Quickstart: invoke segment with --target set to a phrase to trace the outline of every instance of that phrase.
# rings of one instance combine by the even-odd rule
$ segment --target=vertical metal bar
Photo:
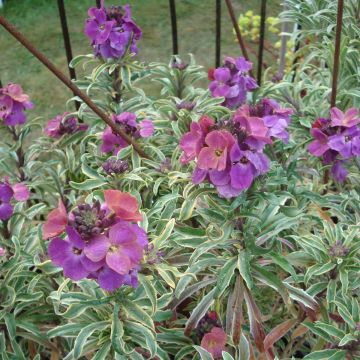
[[[101,0],[96,0],[96,4],[97,8],[100,8],[101,6]]]
[[[341,36],[342,27],[343,11],[343,0],[338,0],[337,19],[336,31],[335,46],[334,61],[333,70],[331,100],[331,107],[332,107],[336,106],[337,84],[339,69],[340,54]]]
[[[282,22],[281,34],[282,32],[281,39],[281,46],[280,51],[279,68],[278,75],[281,79],[282,78],[284,74],[286,58],[286,53],[287,47],[288,35],[285,35],[289,32],[290,28],[289,29],[290,23],[286,22],[284,22],[283,24]],[[284,1],[283,6],[285,12],[288,8],[287,1],[285,0]]]
[[[215,67],[219,67],[220,66],[221,48],[221,0],[216,0],[216,44],[215,63]]]
[[[69,73],[71,79],[75,79],[76,81],[76,76],[75,69],[69,66],[70,63],[72,59],[73,58],[72,53],[71,45],[66,16],[65,6],[64,5],[64,1],[62,0],[58,0],[58,7],[61,25],[63,37],[67,60]],[[75,102],[76,111],[77,110],[79,109],[79,103]]]
[[[173,51],[173,55],[178,54],[178,43],[177,24],[176,11],[175,0],[169,0],[170,14],[172,31],[172,35]]]
[[[263,55],[265,36],[265,30],[266,10],[266,0],[261,0],[261,10],[260,31],[259,46],[258,55],[257,76],[257,81],[260,87],[261,83],[262,71],[263,59]]]
[[[246,60],[249,60],[248,54],[246,48],[245,43],[242,37],[240,29],[235,15],[234,10],[232,5],[231,0],[225,0],[228,10],[233,26],[235,30],[238,41],[243,55]],[[253,77],[252,71],[249,71],[250,75]]]
[[[3,86],[1,80],[0,81],[0,88],[4,87]]]

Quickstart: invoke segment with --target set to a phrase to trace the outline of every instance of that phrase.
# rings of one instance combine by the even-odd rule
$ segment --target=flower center
[[[345,142],[347,142],[351,141],[352,137],[350,136],[345,136]]]
[[[99,26],[99,28],[101,31],[105,29],[105,25],[103,24]]]
[[[109,249],[110,252],[117,252],[119,249],[119,247],[115,245],[111,245]]]
[[[80,255],[81,254],[81,250],[77,248],[76,249],[74,246],[72,250],[75,255]]]
[[[240,159],[240,163],[245,164],[246,164],[250,161],[244,156]]]
[[[216,151],[215,149],[215,154],[218,158],[219,157],[222,155],[223,151],[224,150],[218,149]]]

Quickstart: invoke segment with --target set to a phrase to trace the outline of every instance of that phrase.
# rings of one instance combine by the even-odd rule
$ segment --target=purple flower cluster
[[[93,7],[88,10],[89,18],[86,20],[84,33],[91,41],[95,55],[107,59],[111,58],[116,59],[122,58],[126,53],[128,49],[133,53],[137,54],[138,51],[136,43],[142,36],[142,31],[135,22],[131,19],[131,10],[129,5],[119,6],[104,7],[104,0],[102,0],[100,8]]]
[[[229,108],[235,108],[246,102],[247,91],[252,91],[258,87],[255,79],[248,74],[252,67],[252,62],[246,61],[244,57],[240,57],[235,59],[230,57],[225,57],[223,67],[209,70],[209,79],[213,81],[209,85],[209,89],[213,97],[224,97],[225,99],[223,105]]]
[[[13,207],[10,202],[14,199],[17,201],[26,201],[29,197],[30,194],[28,189],[25,185],[21,183],[10,185],[8,177],[4,179],[5,180],[0,182],[0,220],[4,221],[9,219],[13,213]]]
[[[33,108],[33,104],[29,101],[29,96],[23,93],[21,86],[17,84],[9,83],[8,85],[0,89],[0,120],[2,120],[4,125],[9,126],[14,126],[20,124],[24,124],[26,121],[26,116],[23,110]]]
[[[125,172],[129,169],[129,165],[127,161],[124,161],[119,159],[113,158],[109,158],[101,165],[104,170],[108,175],[121,174]]]
[[[77,118],[73,116],[68,117],[69,113],[65,112],[64,114],[56,116],[54,119],[49,120],[43,132],[48,136],[54,138],[59,138],[66,134],[72,134],[78,131],[84,131],[88,129],[88,125],[84,124],[79,124]]]
[[[360,117],[357,109],[351,108],[344,113],[334,106],[330,111],[330,118],[319,118],[312,124],[311,135],[315,138],[308,146],[309,152],[318,157],[322,157],[323,164],[332,164],[331,171],[332,176],[338,181],[344,181],[348,173],[344,165],[351,159],[360,155],[360,128],[359,130]]]
[[[263,151],[266,144],[271,144],[274,139],[278,138],[284,142],[288,141],[288,134],[286,129],[290,121],[291,109],[283,109],[275,100],[263,99],[260,103],[254,106],[244,105],[238,109],[230,120],[215,123],[213,119],[204,116],[197,122],[191,122],[190,131],[183,136],[180,141],[180,147],[183,151],[180,161],[184,164],[196,159],[196,166],[192,176],[193,183],[197,184],[207,180],[215,186],[220,196],[227,198],[238,196],[241,192],[250,187],[256,177],[267,172],[269,168],[269,160]]]
[[[154,131],[154,127],[152,121],[148,119],[145,119],[137,123],[137,118],[135,114],[130,112],[124,112],[119,115],[113,115],[113,121],[119,125],[127,134],[135,138],[141,137],[146,138],[152,136]],[[102,138],[101,151],[105,153],[111,152],[115,155],[123,148],[128,145],[125,140],[116,134],[114,134],[111,128],[107,127],[102,134]]]
[[[68,215],[61,201],[58,209],[53,210],[49,215],[43,229],[44,238],[52,238],[48,248],[49,256],[54,264],[63,268],[64,275],[74,280],[79,280],[85,278],[96,279],[102,289],[112,291],[123,285],[137,286],[137,272],[144,254],[144,250],[148,243],[147,236],[144,230],[134,223],[142,219],[138,209],[138,204],[135,198],[129,194],[114,190],[104,190],[105,203],[101,204],[97,201],[92,204],[81,204]]]

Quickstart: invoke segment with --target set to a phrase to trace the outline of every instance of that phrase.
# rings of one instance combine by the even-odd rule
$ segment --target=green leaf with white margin
[[[223,351],[222,354],[222,359],[225,360],[234,360],[234,358],[227,352]]]
[[[124,332],[123,325],[119,318],[119,305],[117,302],[114,306],[113,314],[112,316],[111,333],[110,337],[112,346],[114,348],[115,352],[119,354],[123,354],[124,344],[122,339]]]
[[[241,276],[245,281],[249,289],[252,289],[253,285],[253,282],[252,277],[250,271],[250,260],[248,252],[245,250],[240,250],[237,263],[237,267],[239,271]]]
[[[155,248],[156,249],[160,249],[165,241],[169,238],[173,230],[175,223],[175,219],[173,218],[168,222],[159,236],[155,238],[156,239],[152,242]]]
[[[200,355],[201,359],[202,360],[214,360],[211,354],[203,348],[199,346],[194,346],[194,347]]]
[[[185,326],[185,332],[184,330],[185,335],[189,335],[193,329],[197,326],[198,322],[202,319],[214,301],[214,296],[216,288],[213,288],[208,294],[204,296],[194,309],[191,314]]]
[[[245,336],[243,332],[242,332],[240,336],[240,342],[238,346],[238,359],[236,360],[249,360],[250,358],[250,348],[249,343]]]
[[[157,307],[157,302],[156,291],[152,283],[148,278],[148,277],[142,274],[139,274],[138,278],[140,283],[143,287],[146,293],[146,294],[152,305],[152,315],[154,315],[156,311]]]
[[[345,359],[346,355],[346,351],[334,349],[330,349],[328,350],[324,350],[312,352],[313,353],[309,354],[302,359],[306,360],[341,360]]]
[[[107,321],[104,321],[100,322],[92,323],[82,329],[76,339],[74,343],[73,354],[74,358],[79,358],[82,354],[83,349],[89,337],[96,331],[101,331],[105,329],[109,326],[109,322]]]
[[[129,321],[131,319],[136,321],[144,325],[152,330],[154,330],[154,326],[153,321],[149,314],[145,312],[142,308],[135,303],[129,300],[124,300],[122,303],[125,311],[129,317]]]
[[[93,360],[103,360],[108,358],[108,355],[110,351],[111,347],[111,343],[107,342],[108,343],[103,344],[99,350],[96,353],[92,359]]]
[[[83,182],[79,183],[78,183],[71,181],[69,183],[71,187],[78,190],[87,191],[92,190],[96,188],[98,188],[108,183],[107,182],[107,181],[99,179],[88,179]]]
[[[233,277],[235,268],[236,268],[237,264],[237,260],[236,258],[232,258],[227,261],[218,274],[217,279],[217,284],[215,290],[214,296],[215,298],[219,298],[223,293],[229,285]]]

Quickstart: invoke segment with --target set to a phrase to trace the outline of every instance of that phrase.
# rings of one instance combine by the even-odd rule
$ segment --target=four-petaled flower
[[[226,334],[222,328],[217,327],[213,327],[210,333],[205,334],[201,342],[201,347],[208,351],[214,358],[215,359],[221,358],[222,354],[222,353],[225,349],[226,344],[227,342],[227,338]]]

